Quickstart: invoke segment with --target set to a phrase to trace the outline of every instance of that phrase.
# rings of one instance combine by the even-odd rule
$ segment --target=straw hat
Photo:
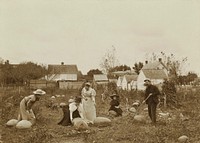
[[[119,97],[119,95],[118,95],[114,93],[115,94],[110,95],[110,98],[117,97]]]
[[[150,82],[152,81],[148,78],[147,77],[144,81],[145,82],[147,81]]]
[[[91,83],[90,82],[86,82],[85,85],[90,86],[91,86]]]
[[[34,91],[33,90],[33,94],[38,95],[42,95],[46,94],[46,92],[40,89],[38,89]]]

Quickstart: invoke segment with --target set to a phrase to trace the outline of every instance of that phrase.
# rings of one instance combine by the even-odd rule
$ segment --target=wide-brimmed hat
[[[110,98],[117,97],[119,97],[119,95],[118,95],[114,93],[115,94],[110,95]]]
[[[33,94],[38,95],[42,95],[46,94],[46,92],[40,89],[38,89],[34,91],[33,90]]]
[[[91,86],[91,83],[90,82],[86,82],[85,85],[90,86]]]
[[[152,81],[148,78],[147,77],[144,81],[145,82],[147,81],[150,82]]]

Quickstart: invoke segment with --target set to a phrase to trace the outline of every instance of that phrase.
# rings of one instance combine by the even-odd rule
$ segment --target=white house
[[[167,79],[168,77],[168,72],[167,67],[163,64],[161,60],[158,61],[152,63],[148,63],[145,65],[144,66],[141,70],[137,80],[137,86],[139,90],[144,90],[145,88],[146,87],[142,84],[144,84],[144,80],[147,78],[151,79],[152,83],[152,84],[157,85],[161,85],[159,84],[163,83],[164,79]]]
[[[108,78],[106,74],[94,74],[93,77],[93,82],[96,84],[100,84],[98,85],[103,84],[107,84],[109,82]]]
[[[122,76],[118,78],[118,82],[117,86],[121,89],[126,90],[130,90],[138,88],[137,87],[137,79],[138,75],[126,75]]]
[[[49,73],[47,79],[47,80],[54,81],[77,81],[78,79],[79,72],[77,66],[75,65],[64,65],[64,63],[61,63],[61,65],[48,65],[48,69]]]
[[[123,76],[119,76],[117,82],[117,86],[120,90],[122,88],[122,84]]]

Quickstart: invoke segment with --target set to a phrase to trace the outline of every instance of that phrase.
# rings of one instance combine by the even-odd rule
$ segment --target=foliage
[[[1,64],[1,72],[0,77],[1,83],[5,85],[6,84],[25,84],[23,83],[28,82],[32,79],[38,79],[42,77],[46,74],[46,70],[44,66],[36,64],[37,63],[30,62],[26,62],[18,64],[19,65],[10,64],[8,60],[3,64]]]
[[[162,86],[162,92],[163,94],[166,98],[166,104],[169,106],[167,107],[177,106],[176,94],[176,90],[175,83],[172,81],[165,80]]]
[[[186,75],[180,75],[178,78],[178,83],[181,85],[185,85],[190,84],[190,82],[196,81],[194,80],[198,77],[197,74],[190,72]]]
[[[129,66],[125,65],[119,65],[121,66],[116,66],[110,69],[109,72],[110,73],[111,72],[122,71],[131,70],[131,68]]]
[[[94,74],[103,74],[101,73],[103,72],[98,69],[91,69],[91,70],[87,72],[87,74],[89,77],[93,77]]]
[[[199,110],[200,90],[196,89],[194,93],[189,95],[184,101],[182,97],[182,92],[179,97],[182,105],[178,110],[165,110],[170,113],[170,120],[163,120],[158,117],[158,123],[156,127],[155,127],[148,123],[150,120],[147,115],[146,121],[148,122],[141,123],[134,120],[132,115],[126,112],[125,104],[126,102],[125,97],[129,99],[129,105],[133,104],[133,101],[139,98],[141,94],[124,93],[120,94],[121,100],[120,104],[125,114],[121,117],[111,118],[112,122],[112,126],[101,127],[97,127],[92,124],[87,132],[79,132],[75,131],[73,127],[67,127],[56,125],[62,117],[62,112],[60,108],[54,110],[46,107],[45,104],[51,101],[51,96],[50,91],[47,91],[47,95],[43,96],[40,101],[36,103],[33,110],[37,112],[36,116],[37,120],[36,124],[31,129],[25,130],[18,130],[15,128],[9,128],[3,125],[9,120],[16,117],[18,112],[19,103],[22,98],[31,93],[28,90],[23,92],[21,97],[12,90],[6,90],[2,96],[2,102],[7,104],[0,104],[2,111],[2,120],[0,120],[1,125],[3,131],[2,134],[2,142],[6,142],[19,143],[19,142],[28,143],[28,142],[35,143],[67,142],[87,142],[102,143],[109,142],[130,143],[134,142],[159,143],[173,143],[177,142],[178,137],[184,134],[189,137],[189,142],[198,142],[200,139],[199,134],[200,126],[199,119],[200,121]],[[102,117],[107,117],[107,111],[108,113],[110,99],[108,98],[102,103],[100,94],[102,93],[97,90],[96,102],[97,116]],[[66,91],[66,96],[65,98],[57,98],[54,100],[58,103],[63,102],[67,102],[71,95],[79,94],[77,90],[71,91]],[[186,121],[182,121],[179,116],[181,112],[185,116],[190,118]],[[59,90],[52,94],[63,94],[65,91]],[[141,110],[142,114],[147,114],[147,112]],[[141,106],[145,108],[146,104]],[[186,91],[182,91],[183,93]]]
[[[143,65],[143,63],[141,62],[137,63],[135,63],[133,68],[137,74],[139,74],[141,69],[142,69]]]

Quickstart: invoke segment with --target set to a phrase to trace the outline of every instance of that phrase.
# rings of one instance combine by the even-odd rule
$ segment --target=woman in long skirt
[[[20,103],[20,111],[18,117],[18,121],[23,120],[27,120],[35,122],[35,116],[33,112],[32,107],[36,101],[39,101],[41,95],[47,94],[46,93],[46,92],[40,89],[38,89],[32,93],[34,94],[23,98],[21,102]]]
[[[85,119],[92,123],[93,123],[96,118],[96,104],[95,100],[96,92],[92,87],[91,89],[91,85],[88,81],[86,84],[85,82],[85,87],[83,88],[81,93],[82,97],[82,101],[83,107],[85,114]]]

